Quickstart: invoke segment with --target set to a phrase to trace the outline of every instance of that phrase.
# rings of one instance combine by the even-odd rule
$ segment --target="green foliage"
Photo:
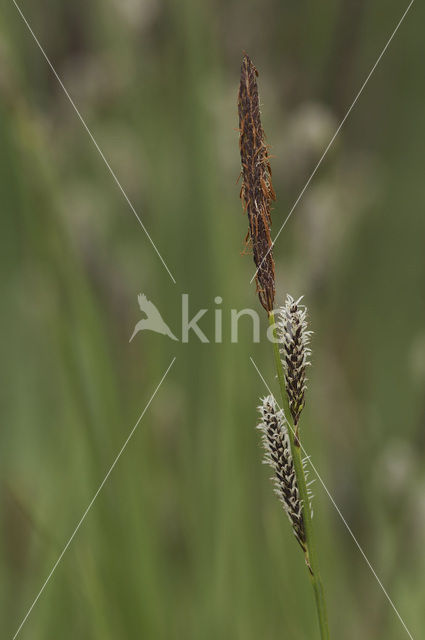
[[[400,6],[395,0],[373,9],[368,4],[350,24],[340,20],[346,4],[283,3],[201,2],[57,2],[42,0],[21,7],[177,280],[174,286],[13,6],[8,4],[1,16],[0,79],[1,330],[0,529],[0,595],[3,637],[12,637],[173,356],[177,361],[23,628],[22,639],[200,639],[315,638],[316,620],[309,585],[299,567],[299,550],[265,476],[255,430],[257,397],[265,392],[248,358],[252,354],[277,394],[270,345],[252,344],[248,330],[232,345],[225,325],[223,344],[176,343],[161,335],[143,333],[127,343],[138,316],[137,293],[144,292],[160,309],[173,331],[180,333],[180,293],[189,292],[192,307],[212,307],[215,295],[223,297],[223,312],[259,305],[249,281],[254,272],[251,257],[240,257],[246,225],[235,184],[239,171],[236,99],[242,48],[247,50],[261,70],[264,127],[272,142],[273,182],[278,198],[272,213],[276,233],[399,18]],[[423,9],[416,3],[275,246],[278,303],[287,291],[306,295],[315,332],[304,443],[412,633],[417,638],[424,630],[424,465],[423,450],[425,359],[423,239],[425,235],[423,168],[425,87],[420,83]],[[315,489],[315,528],[333,638],[403,638],[404,630],[319,485]],[[212,314],[201,325],[212,334]]]

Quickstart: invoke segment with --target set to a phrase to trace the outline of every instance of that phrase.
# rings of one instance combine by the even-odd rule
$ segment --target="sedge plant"
[[[252,251],[256,269],[256,286],[260,302],[267,313],[273,338],[274,359],[282,404],[281,409],[272,394],[262,399],[260,406],[260,422],[258,427],[262,434],[262,441],[265,451],[265,462],[273,468],[275,490],[282,503],[303,554],[315,597],[321,640],[329,640],[329,635],[325,598],[320,575],[314,540],[310,491],[307,480],[307,460],[303,459],[300,437],[300,419],[305,402],[306,380],[306,369],[309,364],[311,333],[308,329],[306,307],[288,295],[283,305],[275,310],[275,271],[270,230],[271,224],[271,205],[275,197],[271,179],[269,152],[261,122],[257,81],[258,72],[249,57],[245,53],[242,62],[238,104],[242,185],[240,195],[248,220],[248,231],[246,242]]]

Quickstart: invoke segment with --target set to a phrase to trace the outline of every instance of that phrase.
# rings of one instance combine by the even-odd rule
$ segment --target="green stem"
[[[312,521],[309,505],[309,500],[304,470],[302,462],[302,454],[299,441],[295,437],[295,430],[289,406],[288,397],[286,391],[285,378],[279,348],[279,344],[275,324],[274,312],[270,311],[269,318],[270,325],[273,329],[273,341],[275,365],[283,404],[283,408],[289,427],[288,432],[291,450],[298,486],[299,496],[303,506],[302,509],[306,540],[306,545],[305,558],[314,592],[321,636],[321,640],[329,640],[329,633],[324,592],[320,576],[317,557],[314,544]]]

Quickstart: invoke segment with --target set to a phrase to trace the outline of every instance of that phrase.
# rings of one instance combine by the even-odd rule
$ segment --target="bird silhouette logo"
[[[138,302],[140,309],[147,317],[142,319],[136,324],[132,335],[129,341],[130,343],[137,333],[143,330],[150,330],[168,336],[173,340],[178,341],[178,339],[172,332],[163,319],[160,313],[154,304],[143,294],[138,294]]]

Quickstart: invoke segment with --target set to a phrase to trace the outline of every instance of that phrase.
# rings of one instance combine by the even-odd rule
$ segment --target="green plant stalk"
[[[299,495],[302,505],[302,509],[306,540],[306,545],[305,558],[314,592],[320,631],[322,640],[329,640],[329,633],[325,599],[323,587],[320,576],[317,557],[314,543],[312,521],[309,505],[309,500],[305,475],[302,460],[302,454],[299,441],[295,439],[295,429],[290,411],[288,398],[286,389],[284,372],[280,356],[278,338],[275,325],[275,320],[274,311],[269,312],[269,321],[273,331],[273,343],[275,363],[285,416],[289,426],[288,432],[292,456],[297,480]]]

